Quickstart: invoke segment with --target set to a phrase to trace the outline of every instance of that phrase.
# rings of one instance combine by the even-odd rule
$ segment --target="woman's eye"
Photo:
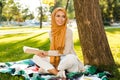
[[[65,18],[65,15],[61,16],[64,18]]]
[[[65,15],[56,15],[56,17],[60,17],[65,18]]]
[[[60,17],[60,15],[56,15],[56,17]]]

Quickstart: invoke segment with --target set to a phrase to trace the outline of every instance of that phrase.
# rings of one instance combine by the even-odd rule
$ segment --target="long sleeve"
[[[71,54],[71,53],[75,53],[73,47],[73,34],[71,29],[67,28],[66,34],[65,47],[62,55]],[[61,56],[61,54],[59,54],[57,50],[49,50],[48,53],[49,56]],[[51,42],[51,33],[49,33],[50,39]]]
[[[68,28],[67,29],[66,36],[65,47],[63,52],[64,54],[68,54],[75,53],[74,50],[73,35],[72,30]]]

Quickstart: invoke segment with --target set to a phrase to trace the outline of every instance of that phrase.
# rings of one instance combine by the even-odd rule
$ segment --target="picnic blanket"
[[[4,62],[0,63],[0,73],[8,73],[14,76],[15,75],[19,75],[25,77],[25,80],[63,80],[62,78],[56,76],[49,73],[44,73],[44,74],[39,72],[39,69],[38,68],[40,67],[36,66],[36,64],[30,59],[24,59],[26,60],[22,60],[14,62]],[[109,72],[105,71],[97,73],[96,72],[97,68],[94,66],[86,65],[85,68],[85,72],[76,72],[66,73],[67,78],[65,79],[64,80],[108,80],[108,76],[111,74]]]

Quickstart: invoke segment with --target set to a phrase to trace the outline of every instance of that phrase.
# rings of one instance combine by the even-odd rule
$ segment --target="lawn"
[[[24,53],[22,48],[24,47],[22,46],[29,46],[38,48],[44,50],[49,50],[49,42],[50,44],[48,33],[49,28],[46,28],[40,29],[36,27],[35,28],[31,27],[30,28],[22,27],[24,28],[17,27],[19,28],[11,27],[5,27],[1,28],[0,26],[0,62],[16,61],[26,59],[32,58],[33,55],[32,54],[28,54]],[[119,42],[120,36],[120,28],[112,28],[106,27],[105,29],[107,36],[110,47],[114,58],[117,65],[117,69],[115,69],[113,70],[114,74],[117,77],[110,79],[113,80],[119,80],[120,78],[120,61],[119,63],[120,59],[120,40]],[[79,57],[79,59],[83,61],[83,58],[81,49],[79,40],[78,35],[77,29],[73,29],[74,34],[73,37],[74,35],[74,40],[75,50]],[[1,75],[4,77],[8,76],[6,77],[9,77],[6,79],[4,78],[4,80],[6,80],[9,78],[9,79],[10,80],[22,80],[22,78],[17,79],[19,78],[18,77],[14,78],[12,78],[10,79],[10,76],[6,74],[6,75],[0,74],[0,80],[1,80]],[[119,71],[119,72],[117,71],[118,69]]]

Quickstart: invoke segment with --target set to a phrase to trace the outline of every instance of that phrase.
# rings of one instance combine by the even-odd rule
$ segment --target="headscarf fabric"
[[[63,54],[63,52],[65,45],[65,41],[66,29],[67,25],[66,27],[67,23],[67,16],[66,12],[64,8],[57,8],[52,12],[51,17],[51,26],[52,24],[51,28],[51,32],[52,38],[50,46],[50,50],[58,50],[59,54]],[[65,20],[64,24],[60,26],[58,25],[57,24],[55,20],[55,16],[58,11],[62,11],[65,15]],[[60,59],[60,57],[58,56],[51,56],[50,59],[51,64],[53,64],[56,68],[58,66]]]

